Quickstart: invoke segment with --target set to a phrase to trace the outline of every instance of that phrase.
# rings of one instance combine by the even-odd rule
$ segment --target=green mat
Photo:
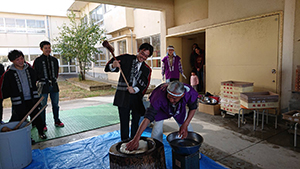
[[[61,137],[90,130],[119,123],[119,117],[117,107],[110,103],[111,104],[102,104],[100,105],[81,108],[62,111],[59,112],[60,119],[65,125],[65,127],[55,127],[54,125],[53,112],[46,113],[46,120],[48,131],[44,133],[46,133],[48,139],[43,140],[39,138],[38,133],[36,128],[33,128],[31,131],[32,138],[37,142],[39,142],[47,140]]]

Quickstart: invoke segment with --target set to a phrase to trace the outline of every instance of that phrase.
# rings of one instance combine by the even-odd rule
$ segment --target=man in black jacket
[[[143,43],[139,48],[137,55],[124,54],[117,57],[116,56],[117,60],[112,59],[107,63],[105,68],[105,72],[118,72],[120,67],[124,74],[129,85],[127,85],[123,77],[120,74],[116,93],[115,94],[114,102],[113,104],[118,107],[119,112],[121,136],[121,140],[129,140],[129,130],[130,110],[132,115],[131,126],[131,138],[133,138],[138,128],[138,123],[141,115],[145,114],[145,108],[143,104],[143,97],[150,83],[151,72],[151,68],[144,62],[147,58],[151,56],[153,52],[153,47],[147,43]]]
[[[12,106],[12,115],[10,121],[21,121],[25,116],[28,113],[38,100],[40,98],[37,91],[36,82],[36,73],[28,64],[24,63],[24,56],[22,52],[17,50],[14,50],[9,52],[8,56],[9,60],[13,63],[7,71],[3,75],[1,80],[2,82],[1,93],[2,91],[2,98],[5,99],[9,97],[11,98]],[[45,139],[48,137],[44,134],[43,129],[44,124],[40,114],[33,122],[34,125],[36,125],[39,135],[40,139]],[[35,116],[40,108],[40,106],[34,110],[30,115],[31,119]]]
[[[3,115],[3,100],[4,99],[0,98],[0,124],[1,124],[5,123],[2,121]],[[3,64],[0,63],[0,75],[1,77],[4,73],[5,72]]]
[[[59,88],[57,82],[59,67],[58,60],[54,57],[50,55],[51,51],[51,46],[50,42],[46,41],[42,41],[40,44],[40,49],[41,49],[43,53],[40,57],[36,58],[34,62],[33,67],[37,74],[38,86],[39,93],[45,98],[42,102],[42,106],[46,106],[48,98],[48,94],[50,94],[51,101],[54,120],[54,125],[57,127],[64,127],[64,124],[60,121],[59,116]],[[46,125],[46,121],[45,110],[41,113],[43,119]],[[47,131],[47,127],[45,126],[43,131]]]

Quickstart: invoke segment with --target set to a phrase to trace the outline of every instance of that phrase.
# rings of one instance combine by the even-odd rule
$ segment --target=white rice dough
[[[141,140],[139,140],[139,146],[137,150],[133,150],[133,151],[126,150],[126,144],[129,142],[123,143],[121,144],[120,148],[120,152],[121,152],[125,154],[137,154],[146,152],[148,149],[147,141]]]

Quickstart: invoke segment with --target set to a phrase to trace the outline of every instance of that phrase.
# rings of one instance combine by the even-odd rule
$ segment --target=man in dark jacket
[[[13,63],[7,71],[3,75],[1,80],[2,82],[1,93],[2,91],[2,98],[5,99],[9,97],[11,98],[12,106],[12,115],[10,121],[21,121],[36,103],[40,98],[37,91],[36,82],[36,74],[34,70],[24,62],[24,56],[22,52],[17,50],[14,50],[9,52],[8,56],[9,60]],[[48,137],[44,134],[43,129],[44,124],[40,114],[33,122],[34,125],[36,125],[39,135],[40,139],[45,139]],[[37,107],[30,115],[32,119],[37,113],[40,108],[41,107]]]
[[[129,139],[129,130],[130,110],[132,115],[131,126],[131,139],[134,136],[138,128],[138,123],[141,115],[145,114],[145,108],[143,104],[143,97],[150,83],[151,72],[151,68],[144,62],[147,58],[151,56],[153,52],[153,47],[147,43],[143,43],[139,48],[137,55],[131,55],[127,54],[121,55],[117,57],[117,61],[112,58],[106,65],[105,70],[107,72],[118,72],[120,67],[121,68],[129,85],[127,85],[122,75],[120,75],[116,93],[115,92],[114,105],[118,106],[120,122],[121,138],[123,140]]]
[[[4,99],[0,98],[0,124],[1,124],[5,123],[2,121],[3,115],[3,100]],[[0,63],[0,75],[1,77],[4,73],[5,72],[3,64]]]
[[[34,62],[33,67],[37,74],[38,86],[39,94],[45,98],[42,102],[42,106],[46,106],[48,98],[48,94],[50,94],[51,101],[54,120],[54,125],[57,127],[64,127],[64,125],[59,118],[59,105],[58,107],[59,99],[59,88],[57,82],[59,67],[58,60],[54,57],[50,55],[51,51],[51,46],[50,42],[46,41],[42,41],[40,44],[40,48],[43,52],[43,53],[40,57],[36,58]],[[46,125],[46,121],[45,110],[41,113],[43,119]],[[47,127],[45,126],[43,131],[47,131]]]

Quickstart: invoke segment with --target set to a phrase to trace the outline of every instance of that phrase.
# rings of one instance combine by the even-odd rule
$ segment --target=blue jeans
[[[49,88],[50,96],[52,107],[52,109],[54,121],[56,123],[60,122],[59,115],[59,108],[58,104],[59,100],[59,92],[53,92],[53,88],[51,85]],[[41,103],[43,108],[47,103],[48,97],[48,93],[46,94],[41,94],[41,98],[43,96],[44,98],[42,102]],[[44,109],[41,113],[41,115],[46,125],[46,118],[45,111]]]
[[[203,77],[203,70],[198,71],[196,72],[197,74],[198,80],[199,78],[198,90],[196,91],[201,92],[202,92],[204,88]]]

